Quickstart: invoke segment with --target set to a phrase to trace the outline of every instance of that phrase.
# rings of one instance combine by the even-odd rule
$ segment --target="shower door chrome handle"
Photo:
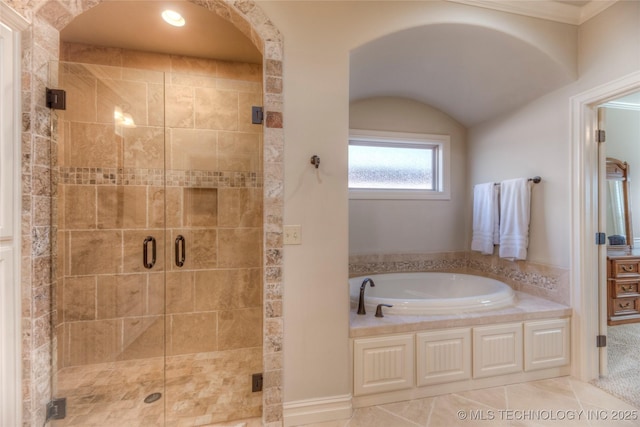
[[[143,266],[148,269],[150,269],[155,265],[156,259],[156,239],[151,236],[147,236],[143,243]],[[149,243],[151,243],[151,261],[148,260],[149,254]]]
[[[175,241],[175,263],[178,268],[184,266],[185,259],[186,255],[186,242],[184,236],[178,235]]]

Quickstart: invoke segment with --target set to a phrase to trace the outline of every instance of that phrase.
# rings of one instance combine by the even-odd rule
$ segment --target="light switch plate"
[[[284,225],[284,245],[301,245],[301,225]]]

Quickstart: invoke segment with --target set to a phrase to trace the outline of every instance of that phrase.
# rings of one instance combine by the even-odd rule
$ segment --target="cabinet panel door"
[[[570,344],[570,323],[569,319],[554,319],[549,320],[530,322],[526,322],[524,326],[524,346],[525,350],[524,355],[525,371],[530,371],[540,369],[562,366],[569,364]]]
[[[417,381],[417,386],[423,386],[447,382],[471,379],[471,328],[463,328],[440,331],[433,331],[416,334]]]
[[[354,345],[354,395],[360,395],[405,389],[413,387],[414,369],[414,357],[413,334],[387,337],[360,339],[355,340]]]
[[[523,367],[523,350],[522,323],[520,323],[473,328],[473,378],[481,378],[512,373],[521,372]]]

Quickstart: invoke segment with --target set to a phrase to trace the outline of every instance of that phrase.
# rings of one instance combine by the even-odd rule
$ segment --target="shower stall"
[[[57,163],[53,176],[55,238],[53,336],[53,407],[49,415],[52,426],[195,426],[262,416],[263,254],[262,125],[252,123],[252,106],[262,104],[262,65],[121,52],[123,67],[84,62],[83,57],[97,59],[105,50],[70,45],[63,48],[77,53],[78,62],[51,62],[49,87],[64,91],[66,106],[52,111],[52,135]]]

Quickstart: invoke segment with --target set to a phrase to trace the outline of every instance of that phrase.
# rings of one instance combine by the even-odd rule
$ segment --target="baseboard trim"
[[[291,427],[313,423],[317,423],[350,418],[353,410],[351,394],[318,399],[312,399],[287,402],[283,403],[283,415],[284,427]]]
[[[570,375],[570,365],[567,366],[543,369],[529,372],[522,372],[491,377],[464,380],[426,386],[409,388],[409,389],[359,396],[355,396],[352,400],[352,405],[354,409],[412,400],[420,399],[454,393],[470,391],[522,383],[547,379],[551,379]]]

